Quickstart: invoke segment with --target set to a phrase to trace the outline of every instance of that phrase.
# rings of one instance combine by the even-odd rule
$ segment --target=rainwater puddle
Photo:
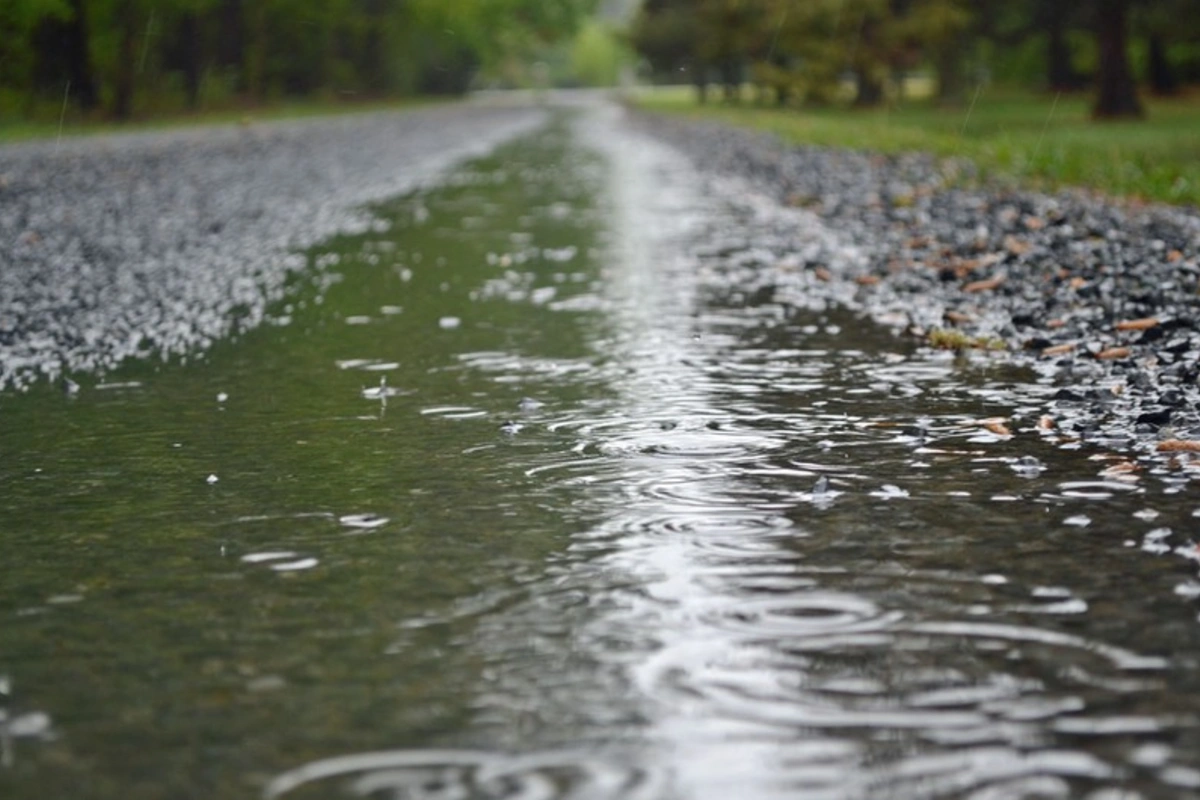
[[[268,325],[185,365],[133,365],[76,395],[0,396],[3,451],[0,471],[0,793],[3,797],[566,798],[1188,797],[1200,789],[1200,631],[1194,534],[1200,501],[1188,463],[1142,463],[1039,421],[1057,388],[998,361],[928,352],[813,292],[803,303],[777,301],[778,232],[830,238],[808,218],[702,179],[672,152],[625,129],[616,108],[586,109],[453,173],[444,185],[381,207],[379,231],[329,242]]]

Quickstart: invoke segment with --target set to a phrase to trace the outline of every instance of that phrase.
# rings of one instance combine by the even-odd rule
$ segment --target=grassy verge
[[[250,107],[223,108],[208,111],[148,114],[123,123],[105,119],[66,119],[60,128],[59,122],[46,119],[0,121],[0,145],[29,140],[141,130],[150,130],[203,125],[239,124],[250,121],[278,120],[360,113],[383,110],[396,110],[447,102],[445,98],[406,98],[387,100],[354,102],[323,100],[294,101]]]
[[[827,109],[772,109],[749,106],[697,105],[692,93],[681,88],[650,91],[639,97],[638,104],[648,109],[718,120],[772,132],[791,142],[886,152],[924,151],[945,157],[964,157],[973,160],[988,177],[1013,179],[1033,188],[1084,187],[1110,195],[1200,206],[1200,91],[1172,99],[1149,99],[1147,120],[1098,123],[1089,118],[1089,97],[1072,95],[1053,96],[986,86],[961,109],[943,109],[924,102],[911,102],[897,108],[875,110]]]

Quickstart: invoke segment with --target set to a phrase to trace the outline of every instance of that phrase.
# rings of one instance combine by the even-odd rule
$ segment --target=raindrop
[[[545,404],[531,397],[523,397],[519,403],[520,410],[524,412],[531,412],[543,407]]]
[[[1010,464],[1010,468],[1019,476],[1027,478],[1035,478],[1042,472],[1046,470],[1046,466],[1041,461],[1035,457],[1030,455],[1019,457],[1014,463]]]

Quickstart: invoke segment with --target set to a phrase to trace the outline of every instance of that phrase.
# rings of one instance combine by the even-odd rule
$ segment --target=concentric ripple
[[[289,797],[367,797],[420,798],[424,800],[653,800],[662,797],[664,782],[661,776],[632,766],[626,766],[588,754],[566,751],[511,755],[468,750],[427,750],[378,751],[335,757],[312,762],[275,777],[262,793],[266,800]]]

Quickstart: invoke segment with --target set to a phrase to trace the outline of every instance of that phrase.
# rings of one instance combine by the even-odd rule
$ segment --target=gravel
[[[65,380],[68,374],[106,372],[128,357],[171,356],[197,351],[226,335],[261,323],[269,303],[281,297],[287,274],[307,266],[300,250],[339,232],[361,231],[376,223],[362,205],[413,190],[461,159],[480,154],[542,122],[545,113],[534,108],[492,107],[475,104],[317,119],[82,138],[0,147],[0,389],[25,389],[40,379]]]
[[[719,258],[744,265],[746,294],[798,307],[837,301],[923,342],[964,345],[963,359],[1024,364],[1051,387],[1045,409],[1057,430],[1121,447],[1200,437],[1200,214],[1188,209],[1114,202],[1082,193],[1043,194],[979,182],[966,164],[919,155],[892,157],[783,144],[774,137],[714,124],[638,113],[634,124],[681,149],[706,171],[738,181],[790,213],[818,220],[828,236],[799,235],[785,213],[737,232]],[[0,355],[0,389],[25,389],[39,380],[110,370],[129,357],[182,355],[261,322],[291,272],[308,266],[302,250],[338,232],[356,232],[378,224],[362,206],[420,187],[457,161],[483,152],[542,123],[546,113],[536,108],[476,104],[312,120],[44,142],[0,148]]]
[[[765,228],[760,219],[752,245],[732,243],[725,249],[750,262],[744,278],[748,291],[791,307],[838,302],[928,343],[966,344],[964,360],[1025,365],[1048,387],[1042,425],[1119,448],[1171,449],[1171,440],[1200,439],[1200,215],[1194,209],[1116,202],[1080,192],[1045,194],[980,182],[969,165],[918,154],[894,157],[832,149],[786,145],[774,137],[723,125],[638,113],[638,125],[684,151],[707,172],[735,178],[798,214],[815,215],[832,234],[823,240],[797,237],[784,215]]]

